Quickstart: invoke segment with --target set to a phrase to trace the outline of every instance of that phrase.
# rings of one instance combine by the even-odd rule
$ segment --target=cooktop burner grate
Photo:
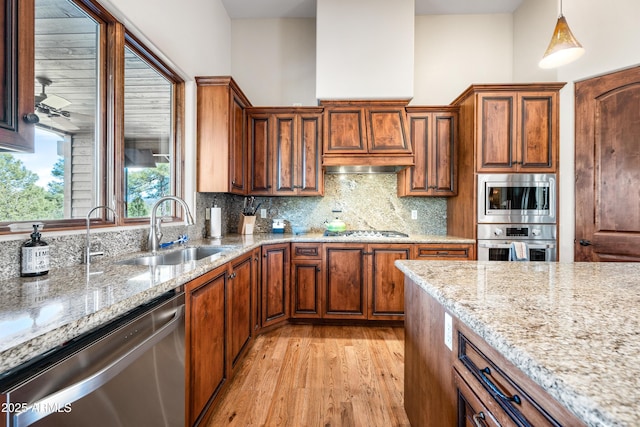
[[[391,238],[408,237],[408,235],[404,233],[396,231],[382,230],[350,230],[338,232],[327,231],[324,232],[324,236],[339,237],[384,237]]]

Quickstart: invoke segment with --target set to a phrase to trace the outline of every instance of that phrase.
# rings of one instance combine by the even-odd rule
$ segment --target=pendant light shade
[[[584,49],[572,33],[565,18],[562,13],[562,1],[560,1],[560,14],[550,43],[543,57],[539,63],[539,66],[546,69],[558,67],[569,63],[579,58],[584,53]]]

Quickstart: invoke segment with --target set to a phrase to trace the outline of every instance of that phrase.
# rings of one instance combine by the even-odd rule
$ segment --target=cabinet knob
[[[23,121],[29,124],[34,124],[39,123],[40,120],[38,115],[34,113],[28,113],[23,116]]]

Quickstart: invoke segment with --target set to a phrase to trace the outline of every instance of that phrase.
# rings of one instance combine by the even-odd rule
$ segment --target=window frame
[[[127,30],[126,26],[117,19],[96,0],[69,0],[99,23],[98,62],[98,71],[97,81],[99,101],[97,107],[100,112],[96,117],[96,164],[102,173],[95,180],[100,183],[100,189],[94,198],[98,205],[114,205],[117,213],[116,219],[104,210],[97,210],[91,218],[91,227],[131,226],[149,223],[149,217],[125,218],[124,145],[124,50],[125,46],[131,49],[172,84],[172,142],[174,149],[172,195],[183,197],[184,189],[184,151],[185,81],[149,47]],[[11,231],[7,225],[18,222],[24,223],[43,222],[46,230],[55,231],[85,229],[85,217],[59,220],[39,220],[0,222],[0,235],[23,233],[22,231]],[[172,221],[182,221],[183,213],[174,202]],[[33,79],[25,83],[30,87],[31,94],[35,89]],[[33,52],[28,60],[32,69],[35,59]],[[28,30],[34,32],[34,25]],[[35,12],[35,2],[32,3]]]

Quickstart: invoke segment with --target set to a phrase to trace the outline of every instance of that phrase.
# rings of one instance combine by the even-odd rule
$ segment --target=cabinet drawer
[[[498,360],[495,355],[488,356],[462,332],[458,331],[458,346],[457,359],[454,364],[455,368],[491,412],[501,425],[530,426],[556,426],[567,425],[557,419],[544,407],[532,397],[533,395],[550,399],[538,386],[529,380],[522,379],[514,380],[512,375],[507,373],[508,361]],[[511,370],[517,370],[514,366]]]
[[[294,260],[298,259],[322,259],[322,243],[292,243],[292,257]]]
[[[474,254],[474,244],[453,244],[449,245],[435,244],[421,244],[416,246],[415,259],[422,259],[447,260],[470,260],[475,259]]]
[[[489,427],[500,427],[500,425],[488,408],[482,402],[478,397],[471,389],[466,382],[458,373],[454,368],[453,374],[457,397],[457,427],[463,427],[467,426],[474,427],[484,426]]]

